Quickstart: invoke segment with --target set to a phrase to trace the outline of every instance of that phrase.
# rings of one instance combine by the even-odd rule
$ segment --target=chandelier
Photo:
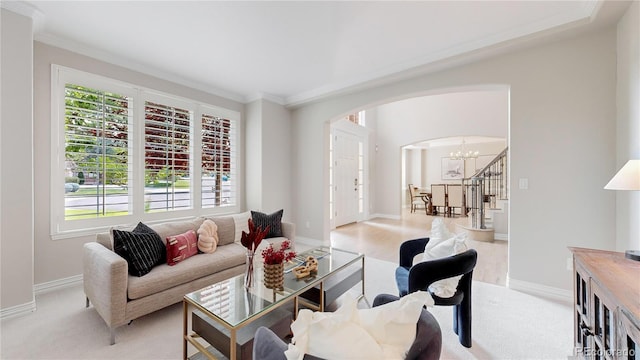
[[[459,160],[474,159],[478,157],[479,155],[479,151],[475,150],[476,151],[466,150],[465,144],[465,140],[463,137],[461,147],[455,152],[451,152],[450,154],[450,158],[454,160]]]

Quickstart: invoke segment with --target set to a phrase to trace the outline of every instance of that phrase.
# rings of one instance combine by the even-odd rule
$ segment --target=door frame
[[[357,212],[356,222],[362,221],[368,218],[369,214],[369,185],[370,181],[369,164],[369,130],[365,127],[353,124],[347,121],[340,120],[330,123],[329,136],[329,169],[334,169],[334,164],[331,163],[333,149],[332,145],[336,135],[336,130],[355,137],[362,143],[363,157],[363,172],[362,179],[357,186],[362,186],[361,195],[363,203],[362,210]],[[335,216],[335,200],[335,196],[335,171],[329,171],[329,180],[330,192],[328,201],[329,203],[329,225],[331,230],[336,229]]]

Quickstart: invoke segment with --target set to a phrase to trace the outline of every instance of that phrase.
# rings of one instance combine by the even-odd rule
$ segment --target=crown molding
[[[569,13],[564,12],[541,20],[517,25],[501,32],[473,41],[458,44],[429,55],[415,58],[410,60],[361,75],[289,96],[277,96],[265,93],[243,94],[226,90],[195,80],[190,80],[164,70],[143,65],[124,56],[100,50],[92,46],[61,38],[49,33],[41,33],[34,30],[35,39],[44,43],[127,68],[145,74],[156,77],[244,104],[263,99],[291,108],[328,98],[408,79],[461,65],[504,52],[527,43],[534,38],[551,35],[592,22],[596,17],[606,0],[588,0],[581,2],[580,6]],[[41,28],[45,21],[43,13],[35,7],[24,1],[11,1],[1,0],[2,7],[33,19],[34,28]]]
[[[43,13],[39,9],[32,5],[23,1],[10,1],[2,0],[0,3],[0,7],[7,10],[32,19],[32,30],[35,32],[42,28],[44,24],[45,18]]]
[[[286,105],[285,100],[284,98],[277,96],[265,93],[257,93],[252,95],[245,98],[245,102],[246,104],[259,100],[267,100],[274,103],[284,106]]]
[[[201,91],[241,103],[245,103],[246,99],[245,96],[232,92],[220,89],[207,84],[188,80],[178,75],[169,73],[159,69],[144,65],[126,58],[96,48],[85,44],[56,36],[49,33],[40,33],[35,35],[35,40],[46,44],[86,56],[131,70]]]
[[[493,35],[447,48],[427,56],[418,58],[338,83],[334,83],[287,97],[284,104],[288,107],[294,107],[338,95],[408,79],[460,65],[504,52],[507,48],[512,49],[530,42],[530,40],[541,36],[547,36],[565,31],[565,30],[589,24],[597,14],[604,0],[586,2],[579,10],[570,14],[564,13],[538,21],[522,24]]]

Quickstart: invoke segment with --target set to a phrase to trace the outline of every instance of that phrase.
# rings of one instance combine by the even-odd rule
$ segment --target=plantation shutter
[[[237,186],[238,182],[236,168],[236,123],[228,119],[208,114],[203,114],[201,120],[202,157],[201,180],[202,207],[212,207],[233,206],[237,205]]]
[[[131,97],[67,83],[64,90],[65,114],[65,159],[64,163],[65,189],[64,205],[65,213],[65,220],[74,220],[131,214],[128,190],[133,182],[129,147],[130,137]]]
[[[159,103],[146,101],[145,108],[145,212],[167,211],[192,208],[190,184],[191,155],[192,151],[191,138],[191,123],[193,116],[193,111]]]

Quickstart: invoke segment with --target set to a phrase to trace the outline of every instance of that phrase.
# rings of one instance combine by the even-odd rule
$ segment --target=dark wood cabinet
[[[623,253],[581,248],[570,248],[573,254],[574,272],[574,336],[575,354],[578,358],[603,360],[626,359],[640,359],[640,281],[640,262],[626,259]]]

